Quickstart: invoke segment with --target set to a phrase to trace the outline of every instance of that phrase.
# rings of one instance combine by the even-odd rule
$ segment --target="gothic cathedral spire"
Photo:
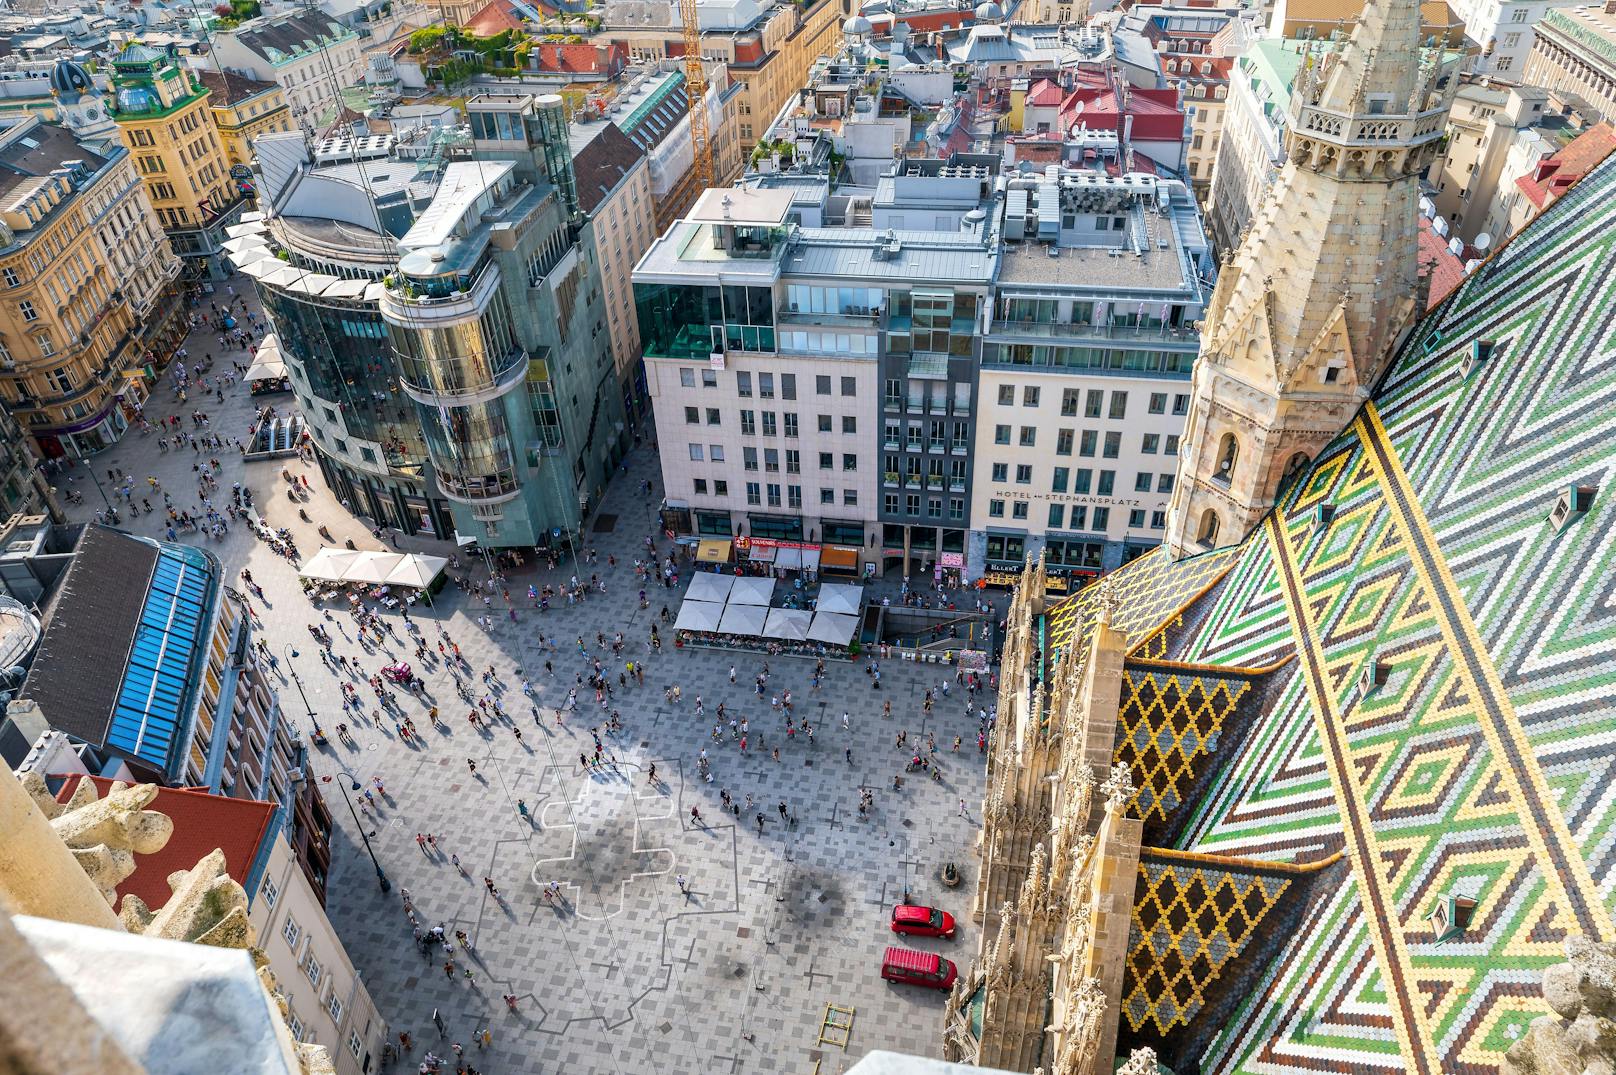
[[[1237,252],[1225,264],[1206,312],[1203,339],[1165,540],[1174,558],[1240,541],[1273,505],[1282,484],[1344,427],[1371,390],[1420,305],[1416,276],[1418,182],[1443,134],[1455,79],[1442,71],[1440,53],[1421,54],[1418,0],[1366,0],[1360,20],[1344,48],[1311,53],[1304,61],[1290,98],[1285,165]]]

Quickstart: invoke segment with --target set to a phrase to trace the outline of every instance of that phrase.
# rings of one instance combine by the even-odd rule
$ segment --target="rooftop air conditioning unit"
[[[1550,522],[1557,532],[1561,532],[1591,509],[1596,490],[1593,486],[1571,486],[1560,491],[1549,517]]]
[[[1360,674],[1358,687],[1360,697],[1366,696],[1376,687],[1385,685],[1389,678],[1390,670],[1390,663],[1381,659],[1371,657],[1366,663]]]

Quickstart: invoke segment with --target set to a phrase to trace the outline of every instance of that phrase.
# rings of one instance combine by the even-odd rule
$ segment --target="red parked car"
[[[921,952],[897,947],[887,947],[881,969],[881,977],[889,981],[942,990],[950,989],[958,976],[956,967],[954,963],[934,953]]]
[[[955,919],[948,913],[936,908],[917,905],[899,904],[892,913],[891,926],[892,932],[922,936],[942,937],[952,939],[956,929]]]

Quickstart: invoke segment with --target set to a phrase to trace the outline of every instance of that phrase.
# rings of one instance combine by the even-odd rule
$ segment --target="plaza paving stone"
[[[783,719],[750,690],[762,655],[695,648],[647,655],[648,626],[664,601],[676,611],[679,591],[654,590],[650,610],[638,609],[631,563],[651,529],[659,490],[654,455],[639,450],[611,486],[588,538],[609,591],[578,606],[502,611],[491,632],[475,626],[478,612],[455,588],[412,614],[430,642],[442,625],[478,671],[495,666],[514,723],[476,733],[442,663],[422,669],[448,728],[432,730],[423,705],[403,698],[427,744],[411,747],[367,720],[350,720],[356,742],[310,755],[335,820],[328,911],[386,1019],[424,1045],[435,1045],[434,1008],[470,1054],[474,1030],[489,1025],[493,1044],[472,1061],[483,1072],[804,1072],[837,1073],[875,1047],[937,1056],[944,994],[883,983],[877,974],[891,907],[905,889],[962,920],[956,941],[904,940],[963,962],[978,940],[966,913],[984,770],[959,688],[923,720],[921,692],[949,674],[939,666],[883,662],[882,690],[873,691],[861,665],[832,661],[824,690],[810,692],[810,659],[774,658],[768,691],[792,689],[799,718],[815,723],[817,746],[783,736]],[[317,660],[305,625],[320,620],[298,588],[295,569],[237,525],[223,541],[198,540],[220,557],[231,577],[247,566],[267,592],[258,633],[279,657],[282,709],[306,725],[297,691],[285,674],[292,649],[309,702],[328,729],[340,718],[340,681]],[[287,460],[249,464],[223,454],[225,477],[253,487],[271,525],[291,527],[305,556],[319,548],[318,523],[363,548],[385,548],[335,502],[315,467]],[[614,765],[585,772],[578,763],[601,716],[589,691],[559,726],[552,715],[585,663],[574,640],[622,630],[630,643],[624,659],[647,660],[646,684],[616,693],[625,731],[605,738]],[[157,477],[183,506],[194,502],[193,452],[159,453],[154,439],[134,433],[91,465]],[[475,942],[475,983],[446,978],[440,960],[417,953],[399,896],[408,887],[423,923],[465,929]],[[376,816],[362,815],[394,890],[382,894],[342,796],[342,775],[383,778],[388,793]],[[254,405],[242,387],[181,408],[164,377],[147,414],[210,412],[214,430],[244,437]],[[899,728],[915,740],[934,731],[946,779],[910,779],[895,793],[891,781],[911,752],[893,746]],[[336,648],[372,671],[394,659],[414,660],[402,618],[390,615],[399,639],[376,653],[358,647],[346,613],[335,613]],[[751,721],[750,753],[709,738],[717,702]],[[846,1049],[819,1041],[828,1003],[855,1010]],[[305,525],[285,496],[281,469],[307,476],[315,490]],[[565,580],[575,567],[542,570],[531,564],[511,575],[511,592]],[[84,520],[100,505],[80,466],[70,486],[86,493],[73,516]],[[719,789],[757,801],[739,817],[722,812]],[[948,891],[937,878],[945,861],[962,865],[966,883]],[[160,513],[125,521],[131,531],[161,536]],[[519,690],[518,666],[535,680],[538,716]],[[856,806],[860,787],[874,790],[875,810],[861,822]],[[406,537],[401,548],[447,552],[447,543]],[[712,758],[712,783],[699,779],[695,760],[705,746]],[[440,854],[422,854],[414,835],[436,833]],[[218,347],[210,334],[189,342],[193,358]],[[556,906],[540,896],[546,881],[564,886]],[[783,799],[799,821],[785,826],[775,805]],[[506,991],[520,997],[514,1014],[500,1000]],[[664,700],[670,684],[683,691],[677,706]],[[484,890],[483,876],[494,877],[501,899]]]

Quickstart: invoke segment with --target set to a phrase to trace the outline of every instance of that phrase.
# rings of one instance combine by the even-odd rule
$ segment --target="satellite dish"
[[[1483,232],[1475,240],[1473,245],[1478,252],[1485,252],[1490,248],[1492,241],[1491,233]]]

